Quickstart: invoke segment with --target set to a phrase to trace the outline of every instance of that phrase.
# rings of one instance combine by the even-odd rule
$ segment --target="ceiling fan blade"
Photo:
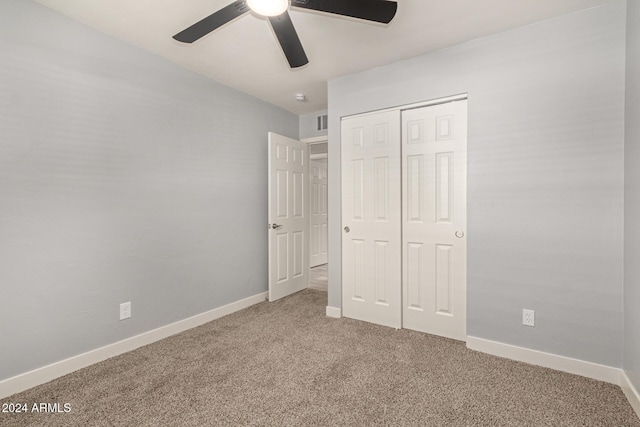
[[[308,59],[293,24],[287,11],[278,16],[269,17],[269,21],[273,29],[291,68],[296,68],[308,64]]]
[[[173,36],[175,40],[186,43],[192,43],[236,18],[241,16],[250,10],[245,0],[237,0],[207,17],[201,20],[184,30]]]
[[[319,11],[346,16],[388,24],[394,17],[397,10],[397,2],[384,0],[291,0],[291,6]]]

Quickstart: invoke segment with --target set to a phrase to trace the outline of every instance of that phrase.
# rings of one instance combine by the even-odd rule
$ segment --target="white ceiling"
[[[172,39],[173,35],[233,1],[228,0],[35,0],[61,13],[131,44],[155,53],[196,72],[297,114],[321,110],[327,107],[326,82],[330,79],[390,63],[441,48],[605,3],[609,0],[398,0],[398,13],[389,25],[375,24],[354,19],[291,8],[290,15],[310,61],[305,67],[291,71],[266,19],[252,14],[246,15],[215,31],[192,45],[180,43]],[[305,93],[308,101],[300,103],[295,100],[295,93]]]

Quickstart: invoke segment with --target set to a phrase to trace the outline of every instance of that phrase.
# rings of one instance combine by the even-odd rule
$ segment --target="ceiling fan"
[[[192,43],[229,22],[251,11],[263,16],[267,17],[287,59],[291,68],[297,68],[308,64],[308,59],[289,15],[288,10],[290,6],[302,9],[306,9],[334,14],[387,24],[394,18],[397,10],[397,2],[384,0],[237,0],[173,36],[175,40],[186,43]]]

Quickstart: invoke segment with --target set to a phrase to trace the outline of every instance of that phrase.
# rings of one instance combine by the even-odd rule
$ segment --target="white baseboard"
[[[261,302],[267,298],[268,293],[264,292],[203,313],[123,340],[34,370],[5,380],[0,381],[0,399],[4,398],[60,377],[80,369],[121,354],[125,353],[184,331],[204,324]]]
[[[623,371],[621,371],[620,386],[628,400],[640,419],[640,394],[631,382],[626,373]]]
[[[327,306],[326,309],[326,315],[327,317],[336,318],[341,318],[341,309],[338,307]]]
[[[597,380],[620,385],[620,369],[608,366],[534,350],[479,338],[475,337],[467,336],[467,347],[474,350],[510,359],[574,374],[583,376]]]

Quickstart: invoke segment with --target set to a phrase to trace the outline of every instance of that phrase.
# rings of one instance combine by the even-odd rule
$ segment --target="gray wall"
[[[468,92],[468,335],[617,367],[622,367],[623,277],[623,165],[625,58],[625,1],[615,1],[607,5],[513,30],[329,82],[329,228],[329,306],[341,307],[340,182],[340,117]],[[522,308],[536,309],[536,328],[522,327]]]
[[[327,135],[327,131],[317,131],[317,116],[326,115],[329,111],[325,110],[318,111],[301,115],[300,118],[299,131],[301,139],[310,138],[319,136],[323,136]]]
[[[625,321],[624,354],[624,369],[637,390],[640,390],[640,266],[638,262],[640,258],[640,193],[640,120],[640,52],[640,1],[632,0],[627,3],[627,50],[625,144],[625,236],[624,307]]]
[[[0,5],[0,297],[0,380],[147,331],[267,290],[267,131],[298,138],[299,117],[185,70],[162,59],[79,24],[27,0],[1,0]],[[119,302],[132,301],[132,319],[118,322]]]

